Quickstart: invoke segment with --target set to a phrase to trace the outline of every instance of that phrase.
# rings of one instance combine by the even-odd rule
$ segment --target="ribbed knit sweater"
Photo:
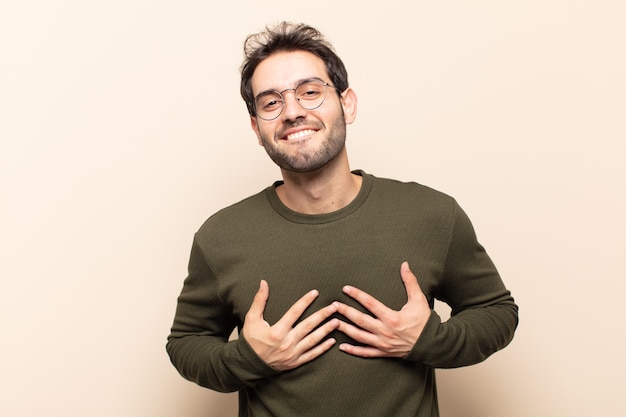
[[[222,392],[240,391],[239,417],[438,417],[434,368],[453,368],[478,363],[510,343],[517,325],[517,307],[486,252],[477,240],[471,223],[453,198],[422,185],[378,178],[360,171],[354,171],[364,178],[359,195],[347,206],[330,214],[306,215],[292,211],[281,203],[276,193],[279,182],[257,194],[216,213],[205,222],[195,235],[186,277],[166,348],[174,365],[184,377],[202,386]],[[343,341],[355,342],[340,332],[331,333],[338,343],[320,357],[294,370],[280,372],[265,364],[255,353],[243,337],[229,341],[232,331],[241,326],[262,278],[268,281],[270,293],[264,315],[265,320],[273,324],[306,292],[316,288],[320,295],[304,314],[302,318],[338,299],[363,311],[363,307],[342,293],[342,287],[348,284],[368,292],[389,307],[398,310],[408,301],[400,275],[400,264],[407,260],[432,308],[435,298],[451,306],[451,318],[443,322],[434,310],[411,353],[404,359],[360,358],[340,351],[337,347]]]

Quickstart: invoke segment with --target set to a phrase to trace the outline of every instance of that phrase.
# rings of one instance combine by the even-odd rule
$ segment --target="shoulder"
[[[235,228],[246,228],[251,223],[257,222],[271,210],[267,197],[267,189],[262,191],[224,208],[211,215],[201,226],[198,231],[198,234],[208,233],[209,231],[214,232],[224,231]]]
[[[416,204],[423,207],[431,206],[437,208],[454,208],[457,204],[454,198],[445,193],[425,185],[412,181],[402,181],[393,179],[377,177],[370,174],[363,174],[370,176],[373,182],[372,192],[376,198],[381,198],[387,201],[388,204],[395,203],[401,204],[403,203],[415,205]]]

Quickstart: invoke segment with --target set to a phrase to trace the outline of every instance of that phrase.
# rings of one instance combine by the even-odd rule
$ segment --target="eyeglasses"
[[[307,110],[314,110],[322,105],[326,96],[326,87],[337,88],[319,79],[309,79],[300,83],[294,88],[284,90],[280,92],[276,91],[269,91],[263,92],[256,96],[254,100],[255,110],[257,116],[264,120],[269,121],[273,120],[279,117],[283,110],[285,105],[285,99],[283,94],[288,91],[293,91],[297,102],[303,108]]]

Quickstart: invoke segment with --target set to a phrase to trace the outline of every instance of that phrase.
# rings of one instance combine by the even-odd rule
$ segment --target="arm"
[[[336,311],[335,305],[331,305],[317,311],[297,324],[298,320],[319,294],[316,290],[310,291],[293,304],[277,323],[271,325],[265,321],[263,315],[269,294],[269,285],[263,280],[246,315],[239,339],[229,342],[228,338],[236,324],[236,320],[217,292],[217,282],[199,247],[194,242],[189,267],[189,273],[178,301],[178,306],[172,331],[168,339],[167,350],[174,365],[184,377],[202,386],[224,392],[236,391],[246,386],[254,385],[260,380],[297,367],[318,357],[333,346],[335,339],[325,339],[339,324],[336,319],[321,324]]]
[[[436,296],[450,306],[452,310],[450,319],[442,323],[438,315],[433,311],[419,339],[406,359],[419,361],[433,367],[450,368],[474,364],[482,361],[492,354],[508,345],[512,339],[518,322],[518,308],[509,292],[505,287],[495,267],[483,248],[478,242],[470,221],[460,207],[456,206],[454,222],[449,241],[449,246],[440,288]]]
[[[370,295],[356,288],[347,287],[343,290],[374,315],[372,317],[342,303],[336,303],[339,312],[356,325],[341,322],[339,330],[366,346],[342,344],[339,349],[351,354],[364,357],[398,357],[421,362],[432,367],[447,368],[469,365],[480,362],[510,342],[517,324],[517,307],[502,282],[493,264],[477,240],[469,219],[459,207],[455,205],[454,222],[449,238],[444,271],[436,297],[448,303],[452,308],[452,318],[443,324],[438,315],[431,309],[415,277],[405,262],[401,267],[400,274],[407,292],[407,302],[400,311],[391,310]]]
[[[243,336],[234,341],[227,341],[237,324],[236,319],[218,295],[218,282],[197,244],[194,240],[189,263],[189,273],[179,297],[175,318],[167,344],[167,351],[173,364],[183,377],[200,385],[221,392],[232,392],[254,384],[259,380],[279,373],[260,360]]]

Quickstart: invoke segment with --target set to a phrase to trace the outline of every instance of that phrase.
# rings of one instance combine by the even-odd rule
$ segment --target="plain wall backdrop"
[[[626,226],[626,126],[626,8],[622,1],[360,1],[164,1],[136,0],[84,1],[2,1],[0,8],[0,332],[0,415],[8,417],[235,417],[237,394],[218,394],[184,381],[170,364],[164,347],[184,277],[193,233],[214,212],[270,185],[280,174],[256,142],[238,88],[243,39],[268,24],[284,20],[310,23],[323,31],[345,61],[360,104],[356,122],[347,129],[351,166],[379,176],[423,183],[454,196],[470,216],[479,235],[520,306],[520,326],[512,344],[480,365],[438,372],[442,417],[618,417],[626,415],[622,394],[626,383],[624,357]]]

